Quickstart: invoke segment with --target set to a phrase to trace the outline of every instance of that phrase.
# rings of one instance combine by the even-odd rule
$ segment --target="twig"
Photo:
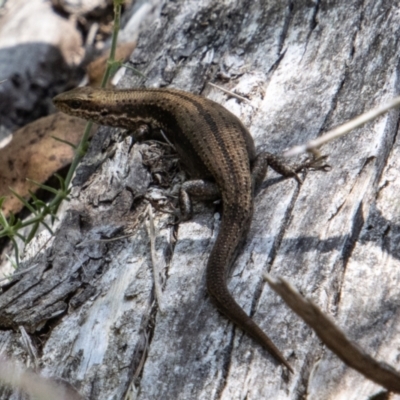
[[[133,236],[134,234],[135,233],[131,233],[129,234],[123,235],[115,237],[108,239],[96,239],[86,240],[81,242],[76,245],[76,248],[81,248],[87,245],[95,243],[107,243],[116,241]]]
[[[279,294],[290,308],[297,314],[313,329],[324,344],[342,360],[345,364],[359,372],[372,381],[384,387],[391,392],[400,393],[400,374],[386,363],[379,362],[367,354],[357,345],[351,342],[329,317],[322,312],[315,304],[301,296],[299,292],[285,280],[281,278],[274,279],[270,275],[264,274],[264,278],[275,292]]]
[[[174,145],[170,142],[168,138],[165,134],[163,130],[161,128],[160,132],[164,139],[175,152],[176,150],[176,149]]]
[[[145,340],[145,344],[141,358],[139,362],[139,364],[135,371],[130,384],[127,392],[124,398],[124,400],[130,400],[137,397],[133,397],[132,394],[136,392],[135,383],[143,369],[146,358],[147,352],[148,352],[149,340],[149,334],[146,332],[144,332]]]
[[[318,148],[322,145],[339,137],[342,136],[351,131],[374,119],[392,109],[400,106],[400,96],[393,99],[382,106],[369,111],[329,131],[322,136],[307,143],[307,144],[295,146],[283,153],[283,157],[290,157],[301,154],[301,153],[314,150]]]
[[[13,278],[24,274],[38,267],[41,264],[36,264],[22,271],[13,273],[11,276],[0,279],[0,283],[1,282],[12,279]]]
[[[146,359],[146,355],[148,351],[149,343],[149,334],[146,332],[144,332],[145,340],[145,345],[143,351],[142,356],[139,363],[138,367],[136,369],[132,380],[135,381],[139,376],[142,370]]]
[[[223,88],[223,87],[217,85],[210,82],[207,82],[207,84],[222,91],[223,92],[230,95],[230,96],[234,97],[251,105],[251,104],[250,100],[235,93]]]
[[[162,269],[161,262],[158,258],[156,254],[155,247],[155,230],[153,214],[152,207],[149,203],[147,210],[149,217],[149,225],[146,224],[150,240],[151,256],[153,267],[153,272],[155,288],[155,292],[159,309],[161,313],[165,313],[164,312],[162,301],[162,292],[160,280],[160,272]]]

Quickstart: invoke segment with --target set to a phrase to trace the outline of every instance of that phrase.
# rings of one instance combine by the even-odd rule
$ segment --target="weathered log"
[[[157,255],[166,261],[165,280],[161,301],[165,313],[160,313],[155,299],[149,237],[144,223],[145,195],[155,201],[157,193],[141,155],[163,150],[137,144],[116,130],[102,129],[95,138],[74,182],[72,201],[66,204],[55,237],[35,256],[39,241],[32,244],[28,266],[38,263],[38,269],[29,272],[0,295],[1,342],[10,356],[24,358],[12,328],[23,325],[37,341],[44,374],[68,379],[87,399],[121,399],[134,387],[139,399],[366,399],[384,390],[349,368],[323,346],[317,337],[263,281],[263,273],[285,277],[338,323],[350,338],[372,356],[399,369],[399,244],[399,176],[398,111],[393,111],[362,128],[324,147],[332,168],[329,172],[308,171],[300,188],[294,180],[283,180],[272,173],[256,197],[254,221],[247,242],[233,269],[229,286],[237,300],[281,349],[296,372],[289,376],[270,356],[214,309],[205,291],[204,268],[218,229],[218,205],[198,205],[193,220],[170,227],[173,217],[156,211]],[[398,4],[386,1],[310,2],[186,1],[164,3],[159,19],[142,33],[130,62],[147,77],[146,86],[170,86],[202,94],[219,102],[242,119],[252,133],[258,149],[279,152],[288,147],[315,138],[324,131],[398,94]],[[246,103],[207,85],[208,80],[250,100]],[[140,80],[128,71],[121,84],[124,88],[137,86]],[[131,230],[132,236],[113,241],[99,241],[118,237]],[[0,398],[18,398],[8,392]],[[162,167],[174,171],[173,164]],[[153,177],[159,176],[153,164]]]

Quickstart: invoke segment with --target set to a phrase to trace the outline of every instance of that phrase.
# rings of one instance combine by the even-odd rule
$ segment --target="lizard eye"
[[[82,102],[78,100],[71,100],[69,104],[72,109],[77,109],[81,107],[82,106]]]

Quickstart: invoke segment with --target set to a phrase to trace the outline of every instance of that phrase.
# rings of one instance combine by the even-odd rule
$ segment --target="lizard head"
[[[61,93],[53,98],[53,102],[57,109],[67,114],[89,120],[98,121],[101,116],[108,112],[107,108],[102,109],[102,106],[107,90],[88,87],[79,87],[67,92]]]

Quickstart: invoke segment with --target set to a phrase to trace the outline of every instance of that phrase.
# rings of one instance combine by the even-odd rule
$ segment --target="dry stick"
[[[131,400],[136,399],[136,392],[135,383],[143,369],[146,359],[149,348],[149,333],[145,331],[144,330],[144,334],[145,342],[142,355],[138,365],[134,373],[124,399],[125,400]],[[156,301],[153,301],[149,309],[153,309],[155,302]],[[148,325],[150,316],[148,317],[144,325]]]
[[[161,128],[160,132],[162,136],[168,145],[175,151],[176,151],[176,149],[174,145],[170,142],[168,138],[165,134],[163,130]]]
[[[230,95],[231,96],[247,103],[251,105],[252,105],[250,100],[237,94],[222,87],[218,85],[214,84],[210,82],[207,82],[207,84],[222,91],[223,92]]]
[[[96,239],[86,240],[81,242],[76,245],[76,248],[81,248],[90,244],[97,243],[108,243],[120,240],[133,236],[135,233],[132,232],[132,233],[127,234],[108,239]]]
[[[374,119],[392,109],[400,106],[400,97],[396,97],[382,106],[369,111],[329,131],[322,136],[307,143],[307,144],[295,146],[283,153],[283,157],[291,157],[307,151],[312,151],[318,149],[322,145],[351,131]]]
[[[149,223],[147,227],[150,240],[151,256],[153,267],[153,272],[155,288],[155,292],[159,309],[161,313],[164,313],[162,302],[162,292],[160,280],[160,273],[162,269],[161,262],[158,258],[156,254],[155,247],[155,236],[156,238],[155,232],[154,219],[151,205],[149,204],[147,210],[149,217]]]
[[[331,318],[326,315],[314,304],[309,300],[305,299],[295,288],[282,278],[273,279],[270,275],[264,274],[264,278],[275,292],[280,295],[289,307],[297,314],[313,329],[324,344],[342,360],[345,364],[361,373],[367,378],[382,386],[391,392],[400,393],[400,374],[386,363],[379,362],[367,354],[357,345],[351,342],[339,328],[334,323]]]
[[[149,337],[148,333],[144,332],[145,338],[145,346],[138,366],[135,371],[128,389],[124,398],[124,400],[130,400],[136,398],[131,396],[132,392],[135,392],[135,383],[143,369],[146,358],[146,357],[148,350],[149,341]]]
[[[7,277],[0,279],[0,283],[1,282],[5,281],[10,280],[18,276],[23,275],[28,272],[38,267],[40,265],[39,263],[34,265],[33,266],[22,271],[13,273],[13,274],[8,277]]]
[[[149,337],[148,333],[144,332],[145,338],[145,346],[143,350],[143,353],[138,366],[134,374],[132,381],[134,382],[139,376],[144,366],[145,361],[147,352],[148,352],[149,342]]]

